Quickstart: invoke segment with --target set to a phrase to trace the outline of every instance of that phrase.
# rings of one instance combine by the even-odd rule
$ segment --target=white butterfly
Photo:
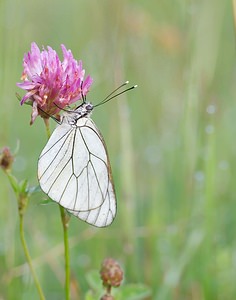
[[[54,131],[39,158],[38,165],[38,177],[41,188],[51,199],[55,201],[68,210],[72,214],[88,223],[98,227],[102,227],[110,225],[114,219],[116,214],[116,199],[112,177],[110,164],[104,140],[100,132],[90,117],[94,105],[85,101],[80,106],[73,111],[65,111],[62,115],[60,124]],[[117,89],[96,106],[103,104],[111,99],[124,92],[124,91],[114,96],[110,97]],[[126,91],[137,86],[126,89]]]

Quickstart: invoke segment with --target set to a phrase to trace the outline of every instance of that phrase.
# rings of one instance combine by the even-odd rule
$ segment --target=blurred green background
[[[21,76],[23,54],[29,51],[31,42],[35,41],[40,47],[49,45],[56,50],[62,59],[60,44],[65,44],[73,53],[75,58],[82,59],[86,73],[93,77],[94,83],[87,98],[96,104],[122,82],[129,80],[140,87],[93,111],[93,118],[104,135],[110,155],[118,201],[118,213],[113,225],[104,229],[94,228],[75,218],[71,219],[69,233],[70,237],[73,299],[83,299],[89,288],[85,275],[92,269],[99,269],[104,257],[112,257],[120,262],[125,272],[125,283],[144,283],[152,289],[152,296],[147,299],[218,299],[231,300],[236,298],[236,142],[236,110],[235,33],[233,17],[233,7],[230,1],[212,0],[108,1],[72,1],[30,1],[2,0],[0,4],[0,102],[0,147],[7,145],[14,151],[19,140],[20,146],[12,172],[19,179],[28,179],[31,185],[37,185],[37,159],[47,140],[43,120],[38,118],[33,126],[29,125],[31,110],[29,106],[20,106],[15,93],[24,94],[16,85]],[[64,265],[62,231],[57,204],[41,205],[44,194],[39,193],[31,199],[25,218],[25,231],[33,262],[47,299],[63,299]],[[2,170],[0,176],[0,299],[39,299],[26,263],[19,238],[19,224],[16,199]],[[56,126],[51,120],[51,128]]]

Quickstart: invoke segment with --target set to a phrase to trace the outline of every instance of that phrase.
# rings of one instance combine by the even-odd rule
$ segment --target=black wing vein
[[[38,175],[40,184],[43,190],[50,198],[63,206],[71,213],[83,220],[95,226],[101,227],[109,225],[114,219],[116,212],[116,198],[111,175],[109,159],[103,137],[92,120],[86,116],[77,120],[77,127],[72,127],[68,124],[63,124],[57,127],[45,147],[39,159]]]

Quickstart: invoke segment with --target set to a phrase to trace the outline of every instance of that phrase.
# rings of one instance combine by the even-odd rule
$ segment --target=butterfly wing
[[[105,144],[101,134],[92,120],[86,116],[77,120],[77,126],[72,126],[66,123],[59,125],[54,131],[39,158],[38,165],[38,176],[40,185],[43,191],[53,200],[57,202],[74,215],[91,224],[98,227],[102,227],[107,226],[112,223],[116,213],[116,198],[112,178],[110,164]]]

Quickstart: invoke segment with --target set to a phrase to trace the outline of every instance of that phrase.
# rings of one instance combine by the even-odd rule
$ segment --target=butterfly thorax
[[[82,104],[74,110],[69,110],[64,112],[61,118],[61,122],[63,123],[67,123],[73,126],[74,125],[75,127],[78,119],[85,117],[90,117],[91,114],[93,109],[93,105],[91,103],[87,102],[86,102]]]

